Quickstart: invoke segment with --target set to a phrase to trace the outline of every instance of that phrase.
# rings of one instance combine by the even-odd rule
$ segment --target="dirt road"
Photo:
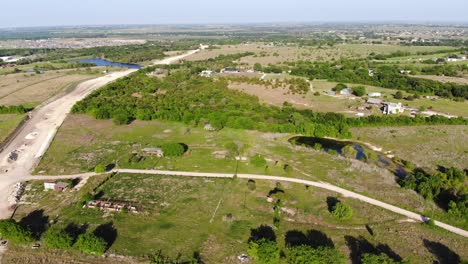
[[[25,181],[32,172],[42,156],[46,152],[56,133],[75,103],[83,99],[93,91],[115,80],[128,75],[136,70],[132,69],[110,74],[81,83],[71,92],[55,100],[44,105],[33,111],[32,117],[17,135],[4,149],[0,154],[0,219],[7,218],[11,215],[11,209],[12,201],[8,201],[10,195],[13,191],[13,185],[17,182]],[[155,64],[169,64],[177,62],[186,57],[198,52],[200,50],[193,50],[183,54],[168,58],[155,62]]]
[[[372,205],[377,206],[420,222],[424,222],[430,219],[427,217],[393,205],[356,193],[330,184],[325,182],[320,182],[293,178],[274,176],[250,174],[237,174],[237,178],[248,179],[275,181],[296,183],[320,188],[335,192],[349,198],[354,198]],[[162,175],[188,177],[228,178],[233,178],[234,174],[218,173],[207,173],[193,172],[175,171],[153,170],[121,169],[116,169],[109,172],[120,173],[145,174],[152,175]],[[60,179],[90,177],[98,175],[94,173],[86,173],[84,174],[53,176],[28,176],[27,180],[33,180]],[[465,237],[468,237],[468,232],[462,229],[438,221],[434,221],[436,225],[446,230]]]

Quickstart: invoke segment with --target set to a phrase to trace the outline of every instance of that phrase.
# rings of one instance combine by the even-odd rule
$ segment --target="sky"
[[[437,22],[468,22],[468,0],[319,0],[283,0],[279,1],[269,0],[167,0],[163,1],[159,0],[1,0],[0,9],[0,27],[60,26],[73,25],[147,24],[193,24],[228,23],[299,22],[422,22],[426,23]]]

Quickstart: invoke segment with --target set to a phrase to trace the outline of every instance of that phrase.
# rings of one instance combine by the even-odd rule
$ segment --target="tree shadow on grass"
[[[321,231],[317,230],[309,230],[305,235],[302,231],[292,230],[286,233],[285,238],[285,242],[286,246],[291,247],[303,245],[308,245],[314,248],[325,247],[334,248],[334,243],[326,234]]]
[[[332,212],[335,205],[341,201],[338,198],[329,196],[326,201],[327,203],[328,211],[331,212]]]
[[[113,226],[113,222],[108,222],[110,223],[103,224],[98,226],[93,233],[97,236],[100,237],[106,241],[107,245],[106,251],[107,250],[112,246],[115,241],[117,237],[117,229]]]
[[[276,236],[274,231],[270,226],[264,225],[262,225],[257,228],[253,229],[251,229],[251,234],[249,239],[249,243],[251,241],[256,241],[261,239],[265,239],[273,241],[276,241]]]
[[[460,256],[443,244],[441,243],[424,239],[423,241],[424,245],[428,250],[430,252],[435,256],[437,260],[433,262],[435,263],[442,264],[454,264],[461,263],[461,261]]]
[[[30,213],[19,221],[19,225],[28,230],[31,231],[32,235],[34,239],[40,239],[41,235],[46,231],[49,219],[49,216],[44,215],[44,210],[40,209],[42,210],[36,210]]]
[[[361,259],[362,255],[367,253],[372,254],[376,254],[378,255],[383,253],[387,255],[391,258],[396,261],[402,261],[402,258],[387,245],[385,244],[379,244],[376,246],[372,245],[371,243],[361,236],[357,238],[350,236],[344,236],[346,244],[350,250],[350,256],[352,263],[357,263],[357,264],[361,263]]]
[[[67,233],[73,238],[73,243],[75,243],[78,236],[85,233],[88,227],[88,224],[78,225],[74,223],[69,223],[64,230]]]

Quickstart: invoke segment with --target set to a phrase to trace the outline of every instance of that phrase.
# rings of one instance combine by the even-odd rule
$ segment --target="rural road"
[[[51,176],[33,176],[31,173],[51,143],[56,133],[74,104],[85,97],[93,91],[115,80],[131,73],[136,70],[126,70],[81,83],[77,88],[70,93],[35,110],[32,117],[21,131],[0,154],[0,219],[10,218],[13,204],[8,199],[13,191],[13,184],[30,180],[45,180],[95,177],[96,173],[89,173],[73,175]],[[324,182],[319,182],[300,179],[274,176],[243,174],[237,174],[237,178],[278,181],[297,183],[316,187],[339,193],[346,197],[353,198],[377,206],[418,221],[428,220],[424,216],[359,194]],[[162,175],[193,177],[232,178],[234,174],[189,172],[173,171],[150,170],[116,169],[111,172]],[[199,49],[177,56],[166,58],[154,64],[172,64],[199,51]],[[468,237],[468,232],[459,228],[435,221],[436,225],[451,232]],[[17,152],[16,160],[12,162],[8,160],[11,152]]]
[[[111,82],[128,75],[135,71],[134,69],[116,72],[104,76],[81,83],[71,92],[57,99],[39,107],[32,112],[32,117],[3,150],[0,154],[0,220],[11,216],[13,201],[9,201],[10,195],[14,190],[14,184],[18,182],[25,181],[32,172],[49,146],[59,128],[75,103],[83,99],[93,91]],[[175,63],[186,57],[197,53],[200,49],[189,51],[183,54],[163,59],[153,64],[170,64]],[[10,156],[14,156],[14,160],[10,160]],[[201,49],[205,48],[201,45]]]
[[[325,182],[320,182],[294,178],[274,176],[251,174],[237,174],[237,178],[274,181],[296,183],[315,187],[324,189],[341,194],[345,197],[357,199],[366,203],[383,208],[390,211],[421,222],[427,221],[429,218],[424,216],[375,199],[347,190]],[[111,173],[126,173],[137,174],[160,175],[172,176],[189,177],[225,178],[233,178],[235,174],[217,173],[189,172],[181,171],[149,170],[126,169],[115,169],[108,172]],[[52,176],[28,176],[23,179],[27,180],[67,179],[84,178],[99,175],[95,173],[82,173],[84,174]],[[468,232],[462,229],[437,221],[435,221],[435,225],[454,233],[468,238]]]

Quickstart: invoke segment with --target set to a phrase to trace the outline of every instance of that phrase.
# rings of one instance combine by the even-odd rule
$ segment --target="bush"
[[[354,147],[354,146],[350,144],[351,145],[347,145],[342,148],[341,151],[344,157],[351,158],[356,158],[358,152],[357,151]]]
[[[42,239],[46,247],[56,249],[70,249],[73,243],[73,239],[68,233],[63,230],[58,229],[54,228],[50,228],[43,234]]]
[[[0,220],[0,237],[11,241],[17,243],[26,243],[32,241],[32,235],[30,231],[24,228],[17,223],[13,220],[9,219],[10,220]]]
[[[94,172],[97,173],[102,173],[106,172],[106,166],[102,164],[99,164],[94,168]]]
[[[256,182],[254,180],[250,179],[249,178],[247,185],[248,185],[248,189],[252,191],[256,190]]]
[[[347,205],[342,202],[337,202],[333,207],[331,212],[334,217],[340,220],[344,220],[348,219],[352,217],[353,212],[351,207]]]
[[[353,94],[360,97],[365,95],[366,93],[366,88],[363,86],[357,86],[353,88]]]
[[[104,254],[105,250],[106,250],[107,244],[105,240],[99,237],[98,237],[91,233],[87,233],[79,235],[75,244],[75,247],[80,251],[87,254],[100,255]]]
[[[179,143],[167,143],[160,146],[164,154],[164,156],[171,157],[178,157],[183,155],[185,151],[185,149],[183,145]]]
[[[260,155],[256,154],[258,155],[255,155],[255,156],[251,158],[251,164],[252,164],[257,167],[262,167],[266,166],[266,161],[264,157]]]
[[[249,248],[247,251],[250,256],[258,263],[263,264],[275,264],[279,262],[280,256],[280,251],[276,242],[268,239],[263,238],[257,241],[251,241],[249,244]]]
[[[120,111],[113,116],[113,120],[114,124],[119,125],[124,125],[129,123],[131,119],[130,115],[128,113],[121,111]]]
[[[313,263],[320,264],[342,264],[346,263],[346,259],[340,252],[335,249],[327,247],[322,247],[314,248],[310,246],[306,245],[303,245],[290,248],[288,253],[287,258],[289,264],[303,264],[310,263],[315,264]]]

